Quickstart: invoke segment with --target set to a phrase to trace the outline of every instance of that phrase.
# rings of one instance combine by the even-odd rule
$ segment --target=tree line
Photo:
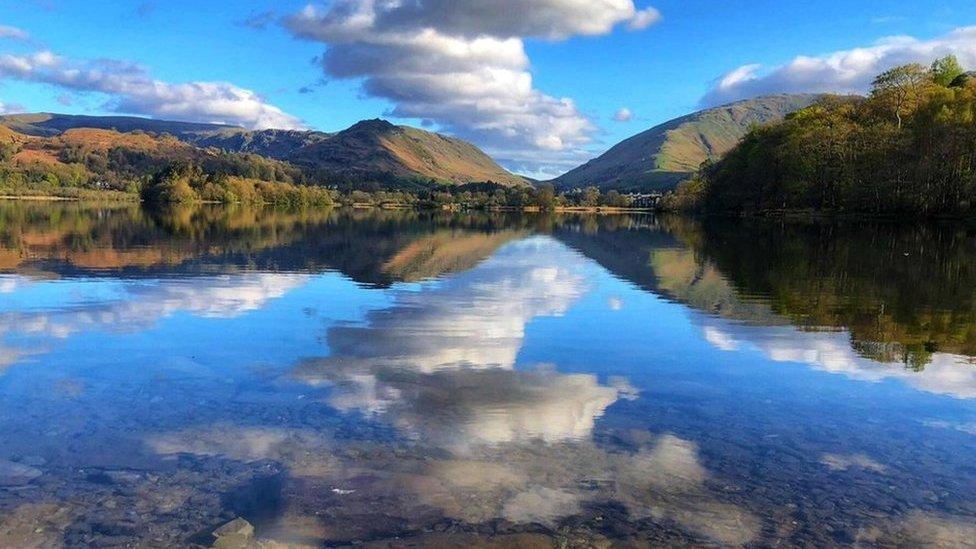
[[[84,198],[120,198],[141,199],[151,203],[219,202],[224,203],[267,203],[285,205],[318,206],[338,204],[365,206],[487,210],[498,209],[627,208],[632,206],[632,198],[615,190],[603,192],[595,186],[559,192],[550,184],[507,186],[492,182],[453,184],[422,177],[400,177],[387,173],[337,174],[291,164],[253,154],[224,152],[216,149],[197,149],[180,144],[173,137],[137,131],[126,135],[135,139],[147,135],[161,145],[155,147],[119,146],[101,148],[56,139],[28,145],[14,141],[0,144],[0,194],[21,195],[47,195]],[[39,159],[31,162],[14,159],[24,149]]]
[[[940,215],[967,216],[976,214],[976,76],[964,71],[954,56],[947,56],[926,67],[916,63],[898,66],[876,76],[869,96],[827,96],[813,105],[792,114],[779,123],[754,128],[720,161],[704,164],[696,175],[664,198],[663,205],[670,209],[721,212],[764,212],[780,210],[804,210],[928,216]]]

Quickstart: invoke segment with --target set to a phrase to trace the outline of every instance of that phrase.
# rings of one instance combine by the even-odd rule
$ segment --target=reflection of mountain
[[[43,276],[74,275],[105,275],[139,277],[176,274],[193,275],[250,271],[306,271],[339,270],[359,282],[386,285],[398,280],[418,280],[470,268],[506,241],[521,236],[520,230],[497,230],[487,219],[474,216],[440,216],[410,212],[284,211],[272,209],[199,206],[147,212],[134,205],[103,207],[69,204],[0,203],[0,271]]]
[[[656,218],[649,216],[628,217],[629,223],[621,223],[613,218],[587,218],[567,217],[560,220],[553,229],[553,236],[587,256],[617,276],[634,284],[645,291],[659,292],[659,285],[654,271],[648,268],[648,259],[654,251],[664,249],[682,249],[681,243],[663,229]]]
[[[436,277],[446,273],[455,273],[470,269],[489,256],[503,244],[520,236],[518,232],[506,231],[490,234],[459,235],[453,232],[438,232],[415,241],[399,252],[384,265],[384,272],[400,280],[415,281]]]
[[[701,226],[701,244],[696,250],[733,282],[739,294],[766,296],[773,311],[803,329],[845,329],[850,332],[853,346],[861,356],[883,362],[902,362],[913,368],[923,368],[936,352],[976,356],[976,239],[962,227],[935,225],[898,226],[883,224],[780,223],[756,221],[728,222],[712,221]]]
[[[714,265],[699,260],[693,250],[685,249],[663,249],[652,251],[649,260],[649,264],[657,279],[659,291],[671,298],[706,312],[740,320],[767,325],[775,325],[786,322],[770,311],[767,304],[763,300],[751,299],[743,299],[730,283]]]
[[[181,312],[201,317],[231,317],[262,308],[269,302],[304,284],[312,272],[337,269],[358,282],[384,286],[400,280],[417,281],[472,268],[500,246],[525,234],[520,230],[496,230],[482,218],[454,216],[445,219],[404,212],[348,213],[217,207],[187,207],[149,213],[134,205],[100,206],[0,202],[0,271],[12,274],[0,274],[0,294],[28,291],[32,283],[62,276],[82,276],[111,281],[112,296],[76,302],[71,295],[61,295],[58,307],[0,307],[0,370],[45,350],[50,343],[87,331],[139,331],[149,329],[162,319]],[[49,295],[71,291],[69,286],[53,284],[43,291]]]
[[[901,363],[918,370],[933,362],[960,362],[950,355],[976,356],[976,240],[962,228],[947,226],[896,227],[888,224],[790,223],[756,220],[708,220],[704,224],[687,219],[663,218],[640,227],[601,228],[587,231],[558,226],[553,234],[621,277],[641,287],[711,314],[754,325],[771,326],[791,324],[803,331],[849,331],[846,353],[882,363]],[[721,347],[725,345],[723,332],[708,328],[705,336]]]

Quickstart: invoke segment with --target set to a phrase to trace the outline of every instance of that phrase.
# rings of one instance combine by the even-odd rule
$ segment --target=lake
[[[976,544],[976,227],[971,225],[704,219],[644,216],[559,216],[368,211],[294,212],[203,206],[148,212],[137,207],[0,202],[0,546],[211,545],[214,530],[239,516],[254,526],[252,541],[298,545],[441,546],[860,545],[956,546]]]

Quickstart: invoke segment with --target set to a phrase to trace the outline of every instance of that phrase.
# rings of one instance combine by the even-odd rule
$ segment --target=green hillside
[[[782,94],[741,101],[687,115],[662,124],[622,141],[602,155],[555,179],[552,183],[563,190],[594,185],[602,189],[662,190],[670,188],[692,175],[705,160],[716,160],[734,147],[753,125],[764,124],[782,119],[788,114],[813,103],[820,96],[813,94],[788,95]]]

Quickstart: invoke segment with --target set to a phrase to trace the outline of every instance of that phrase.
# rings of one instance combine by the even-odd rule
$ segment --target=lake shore
[[[579,213],[609,215],[641,213],[651,213],[659,210],[652,208],[607,207],[580,207],[574,206],[560,207],[544,210],[536,206],[515,207],[511,206],[494,207],[486,209],[482,208],[467,208],[460,204],[449,204],[438,207],[432,207],[409,204],[395,204],[337,203],[326,208],[346,208],[360,210],[371,210],[375,209],[392,210],[436,211],[475,211],[505,213],[540,213],[547,211],[554,213]],[[64,202],[145,202],[137,196],[122,193],[106,192],[97,192],[89,196],[27,195],[0,195],[0,200],[17,201]],[[200,201],[194,203],[217,205],[215,204],[238,205],[246,204],[242,202],[223,203],[216,201]],[[266,202],[267,203],[248,205],[273,206],[273,203]]]

